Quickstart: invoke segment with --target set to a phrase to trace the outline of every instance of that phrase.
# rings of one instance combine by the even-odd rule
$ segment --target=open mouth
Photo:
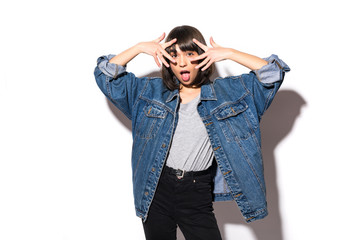
[[[184,70],[180,72],[182,80],[185,81],[189,81],[190,77],[190,72],[186,70]]]

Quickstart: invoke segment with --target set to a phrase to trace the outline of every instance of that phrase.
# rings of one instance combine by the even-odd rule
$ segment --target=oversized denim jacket
[[[207,130],[214,153],[217,165],[217,171],[214,180],[214,201],[220,201],[235,200],[246,221],[250,222],[263,218],[267,215],[266,191],[265,187],[261,149],[261,142],[259,122],[262,116],[272,101],[283,80],[285,73],[291,69],[275,55],[265,59],[269,63],[258,70],[238,76],[218,78],[209,84],[202,86],[200,100],[197,110]],[[125,67],[107,62],[113,55],[98,58],[94,74],[98,85],[107,98],[132,121],[132,134],[133,138],[132,157],[132,170],[133,190],[136,214],[145,221],[150,206],[155,193],[158,181],[167,157],[170,145],[178,119],[177,109],[180,101],[178,90],[170,91],[163,84],[161,78],[151,77],[138,78],[133,74],[125,71]]]

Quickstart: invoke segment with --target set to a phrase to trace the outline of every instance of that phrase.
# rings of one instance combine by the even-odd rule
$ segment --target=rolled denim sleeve
[[[102,56],[98,58],[97,63],[98,68],[107,76],[111,77],[112,78],[117,78],[118,76],[126,71],[126,66],[123,66],[112,63],[108,63],[110,62],[108,61],[116,55],[111,54],[110,55]]]
[[[269,57],[263,59],[268,62],[268,64],[259,69],[254,71],[257,77],[261,83],[270,84],[279,81],[283,80],[284,76],[284,73],[290,71],[290,69],[288,65],[280,59],[279,58],[278,56],[273,54]]]
[[[286,72],[290,71],[289,66],[284,62],[276,55],[272,55],[269,57],[264,59],[269,63],[258,70],[254,70],[247,74],[242,75],[243,82],[244,84],[252,94],[254,103],[256,108],[259,119],[261,118],[272,102],[284,79]]]
[[[95,67],[94,74],[96,82],[100,89],[108,99],[130,119],[132,119],[132,113],[133,107],[149,80],[149,78],[138,78],[132,73],[125,71],[125,67],[120,66],[115,64],[109,63],[109,59],[110,59],[115,55],[109,55],[97,58],[97,66]]]

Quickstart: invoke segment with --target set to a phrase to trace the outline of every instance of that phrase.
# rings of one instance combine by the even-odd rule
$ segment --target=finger
[[[162,53],[160,51],[158,54],[158,57],[161,61],[166,67],[169,67],[169,65],[165,59],[164,58]]]
[[[208,47],[200,42],[196,39],[194,37],[193,42],[196,44],[206,52],[208,49]]]
[[[161,65],[158,59],[156,54],[151,55],[153,56],[155,61],[159,68],[160,66],[161,68]]]
[[[170,66],[164,58],[161,58],[162,63],[168,68],[170,67]]]
[[[176,63],[176,60],[172,57],[163,49],[162,48],[161,53],[162,55],[171,61],[171,62]]]
[[[159,43],[165,38],[165,33],[166,32],[162,33],[162,35],[153,41]]]
[[[203,71],[204,71],[208,68],[213,64],[213,61],[212,60],[208,62],[205,67],[200,70]]]
[[[188,59],[191,61],[196,61],[206,58],[208,56],[207,52],[204,53],[195,57]]]
[[[220,47],[220,45],[216,44],[213,39],[213,37],[210,37],[210,43],[212,46],[213,47]]]
[[[162,45],[163,48],[165,49],[170,46],[174,44],[177,40],[175,37],[173,40],[172,38],[172,40],[167,42],[163,44]]]
[[[205,59],[199,64],[194,68],[197,68],[198,69],[202,67],[208,62],[210,61],[210,58],[208,57]]]

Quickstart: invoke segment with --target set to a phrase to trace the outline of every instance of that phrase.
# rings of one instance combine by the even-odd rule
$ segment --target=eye
[[[187,56],[194,56],[194,53],[193,52],[189,52],[188,51]]]
[[[176,58],[178,56],[175,54],[171,54],[172,59],[173,58]]]

